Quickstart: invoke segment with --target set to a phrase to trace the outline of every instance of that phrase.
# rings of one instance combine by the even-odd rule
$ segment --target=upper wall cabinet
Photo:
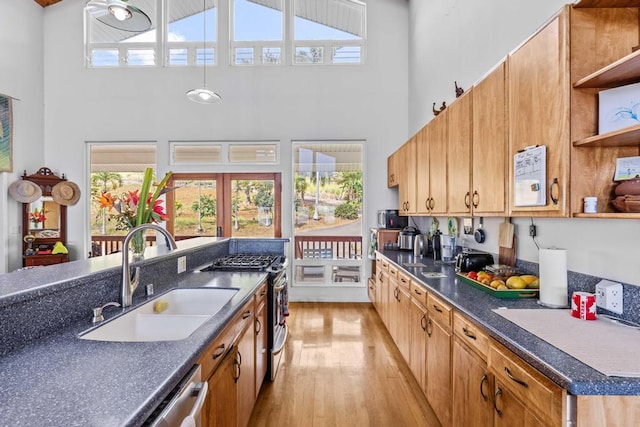
[[[508,171],[509,158],[508,151],[507,95],[506,86],[506,62],[502,62],[473,88],[472,187],[471,202],[474,215],[493,216],[505,216],[507,209],[507,200],[509,188]]]
[[[473,95],[471,90],[465,93],[448,107],[447,158],[447,179],[448,189],[447,193],[449,213],[453,215],[467,216],[471,214],[472,198],[471,189],[472,139]],[[488,163],[488,170],[493,163]]]
[[[448,108],[432,119],[418,134],[422,137],[418,139],[417,152],[417,192],[418,214],[447,214],[447,154],[448,116],[451,108]]]
[[[638,156],[640,152],[640,125],[598,135],[598,92],[603,89],[640,82],[640,51],[635,49],[639,42],[638,25],[640,1],[622,4],[637,7],[592,8],[593,0],[583,1],[571,10],[571,79],[573,86],[571,97],[571,138],[572,142],[571,157],[571,212],[575,217],[627,218],[640,218],[640,213],[618,213],[610,203],[613,193],[616,158]],[[598,197],[597,214],[583,214],[583,199],[590,196]],[[610,5],[610,1],[600,0],[595,5]]]
[[[398,186],[398,180],[399,182],[397,171],[398,154],[398,150],[388,157],[387,162],[387,184],[388,188],[390,188]]]
[[[400,215],[411,215],[417,213],[416,192],[416,155],[417,135],[414,135],[411,139],[404,144],[398,151],[397,158],[397,172],[399,180],[399,211]]]
[[[561,12],[509,56],[508,61],[509,72],[508,87],[509,156],[511,216],[568,216],[570,128],[569,124],[570,104],[569,65],[569,6],[565,6]],[[531,191],[545,191],[544,204],[537,206],[514,206],[514,154],[533,146],[546,146],[546,183],[531,184]]]

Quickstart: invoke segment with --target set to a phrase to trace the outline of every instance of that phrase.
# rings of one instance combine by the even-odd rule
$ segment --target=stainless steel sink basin
[[[81,334],[80,338],[88,340],[130,342],[141,342],[179,340],[186,338],[217,312],[237,293],[239,289],[201,288],[195,289],[175,289],[154,299],[129,312],[85,333]],[[154,305],[161,301],[166,308],[159,313],[154,313]]]

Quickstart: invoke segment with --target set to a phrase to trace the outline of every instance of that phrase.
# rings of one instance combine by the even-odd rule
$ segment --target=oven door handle
[[[283,350],[287,340],[288,334],[288,326],[286,325],[284,325],[284,338],[280,346],[272,351],[272,355],[277,355]]]
[[[281,292],[287,285],[287,284],[286,280],[283,280],[282,283],[277,286],[274,286],[274,292],[277,293]]]

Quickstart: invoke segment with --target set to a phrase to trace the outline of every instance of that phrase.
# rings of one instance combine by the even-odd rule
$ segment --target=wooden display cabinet
[[[56,175],[48,168],[42,167],[35,174],[27,175],[24,171],[22,179],[32,181],[42,189],[42,197],[31,203],[22,203],[22,232],[23,242],[22,246],[23,266],[42,266],[63,263],[69,260],[68,254],[52,254],[51,251],[56,242],[66,245],[67,206],[56,203],[52,197],[52,190],[55,185],[66,180],[64,176],[60,177]],[[30,221],[30,214],[36,209],[45,212],[46,219],[41,223],[35,224]],[[29,247],[25,237],[29,235],[33,237],[32,247],[33,254],[26,254]]]

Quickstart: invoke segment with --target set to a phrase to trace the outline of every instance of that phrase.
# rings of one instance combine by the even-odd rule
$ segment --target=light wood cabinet
[[[470,198],[473,214],[487,216],[504,216],[507,212],[509,188],[508,167],[510,160],[508,153],[507,89],[506,85],[507,71],[507,64],[504,60],[473,87],[472,130],[472,165],[471,169],[472,185],[472,192]]]
[[[566,391],[558,386],[500,344],[492,342],[489,349],[488,366],[495,378],[494,407],[494,426],[507,425],[542,425],[557,426],[563,423],[565,413]],[[532,424],[535,420],[536,424]]]
[[[198,362],[201,366],[203,378],[208,381],[209,395],[204,405],[202,425],[209,427],[218,426],[227,427],[231,426],[246,427],[258,393],[256,389],[258,382],[256,376],[256,368],[255,299],[260,297],[261,291],[266,287],[261,287],[256,294],[229,323],[222,332],[211,344],[200,357]]]
[[[236,374],[237,370],[236,359],[236,352],[230,351],[222,358],[217,370],[208,380],[209,395],[202,411],[202,425],[209,427],[219,426],[223,427],[236,426],[238,409],[237,406],[237,397]]]
[[[510,213],[514,216],[567,216],[569,212],[570,127],[569,115],[570,107],[569,66],[569,6],[565,6],[562,11],[508,57],[509,77],[508,102],[509,144],[509,167],[511,188],[515,189],[513,156],[524,148],[540,145],[546,146],[546,186],[540,186],[540,190],[546,190],[545,204],[541,206],[515,206],[513,194],[511,194]]]
[[[452,416],[454,426],[483,426],[490,427],[493,423],[493,375],[489,372],[486,360],[489,343],[489,338],[479,329],[459,314],[455,312],[453,322],[454,331],[452,372],[453,388],[453,405],[454,409]]]
[[[394,292],[394,301],[393,303],[395,307],[391,333],[405,361],[409,362],[410,358],[410,320],[411,300],[409,288],[410,284],[410,278],[403,273],[397,273],[396,288]]]
[[[255,348],[255,337],[254,326],[255,316],[253,303],[243,311],[242,319],[245,323],[239,339],[236,353],[237,363],[237,390],[236,394],[237,400],[237,427],[243,427],[247,426],[256,398],[256,392],[255,359],[256,355]]]
[[[377,277],[378,280],[377,285],[378,299],[379,303],[377,308],[380,316],[387,330],[389,330],[390,301],[391,293],[391,281],[389,277],[389,263],[385,259],[379,266],[379,271]]]
[[[399,150],[399,154],[397,160],[397,174],[399,178],[398,189],[399,187],[399,215],[409,215],[417,213],[416,196],[416,154],[417,136],[414,135],[411,139],[404,144]]]
[[[398,150],[391,155],[387,159],[387,184],[388,188],[397,187],[399,182],[398,171],[398,159],[399,155]]]
[[[473,88],[456,99],[447,109],[447,183],[448,213],[454,215],[469,216],[472,212],[471,181],[472,177],[471,168],[472,164],[473,98]],[[485,169],[490,173],[493,162],[486,165]]]
[[[426,388],[426,367],[427,321],[426,298],[427,292],[423,287],[412,281],[410,288],[411,297],[410,318],[410,348],[409,365],[412,372],[424,393]]]
[[[451,353],[452,340],[451,325],[451,307],[440,299],[428,292],[427,299],[427,309],[428,313],[427,328],[427,346],[426,351],[427,355],[426,372],[426,397],[439,420],[443,426],[451,425],[452,400]]]
[[[417,193],[418,213],[433,215],[447,213],[447,146],[448,108],[432,119],[421,131],[417,149],[418,173]]]
[[[269,355],[268,340],[267,334],[269,325],[267,315],[267,286],[265,282],[256,295],[255,329],[255,398],[257,398],[266,375],[268,359]]]

